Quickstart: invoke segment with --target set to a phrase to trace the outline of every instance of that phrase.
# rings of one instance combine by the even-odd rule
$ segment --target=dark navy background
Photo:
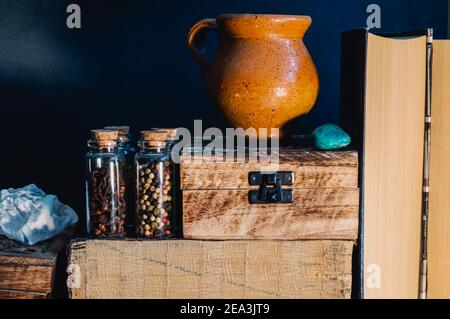
[[[204,126],[223,126],[208,101],[200,82],[200,68],[191,58],[186,48],[185,40],[189,27],[202,18],[215,16],[220,13],[269,13],[311,15],[314,22],[305,38],[305,42],[318,68],[321,84],[318,102],[312,112],[300,121],[297,132],[310,133],[316,126],[328,122],[338,122],[339,107],[340,41],[341,32],[366,25],[366,6],[372,2],[381,5],[382,31],[392,32],[434,27],[436,37],[446,37],[448,4],[447,0],[350,0],[344,1],[326,0],[109,0],[0,0],[0,134],[1,138],[0,175],[0,188],[23,186],[33,182],[49,193],[54,194],[84,214],[83,157],[89,129],[110,125],[131,125],[136,136],[139,130],[152,127],[192,126],[194,119],[204,119]],[[82,13],[82,30],[68,29],[66,25],[66,6],[71,3],[80,4]],[[213,33],[207,37],[207,47],[212,55],[217,44]]]

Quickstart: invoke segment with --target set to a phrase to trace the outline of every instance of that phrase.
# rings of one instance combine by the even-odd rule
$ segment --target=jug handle
[[[194,59],[203,67],[206,68],[210,65],[206,58],[201,52],[202,51],[201,46],[204,40],[205,32],[209,29],[217,29],[217,24],[216,19],[211,18],[207,18],[201,20],[191,27],[188,34],[187,38],[187,42],[189,50]],[[196,41],[200,45],[196,47]]]

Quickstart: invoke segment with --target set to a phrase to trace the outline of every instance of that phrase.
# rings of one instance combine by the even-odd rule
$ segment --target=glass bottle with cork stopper
[[[167,148],[167,144],[162,134],[154,131],[141,131],[141,139],[138,143],[140,150],[135,157],[135,167],[137,191],[136,228],[136,234],[140,237],[159,239],[170,238],[174,236],[173,231],[173,223],[175,219],[173,188],[173,163],[170,158]]]
[[[134,224],[135,220],[134,216],[135,208],[135,199],[136,195],[134,192],[135,188],[134,169],[134,157],[137,151],[135,147],[130,143],[131,139],[130,128],[129,126],[107,126],[103,129],[115,131],[118,131],[118,152],[121,153],[125,156],[126,166],[126,172],[125,181],[127,192],[127,219],[126,217],[127,233],[133,236],[134,230]]]
[[[172,188],[173,208],[174,213],[172,220],[172,231],[175,237],[182,237],[182,231],[181,227],[182,223],[182,216],[180,212],[180,208],[182,207],[181,198],[181,194],[179,189],[180,181],[180,176],[179,172],[180,168],[180,162],[173,159],[180,159],[180,154],[172,155],[172,150],[175,144],[179,141],[178,132],[179,132],[177,128],[151,128],[157,134],[162,134],[158,136],[165,140],[167,144],[167,151],[171,161],[173,162]]]
[[[87,234],[96,237],[123,237],[126,233],[125,227],[126,211],[126,186],[125,181],[126,167],[126,163],[124,155],[118,151],[118,131],[100,129],[91,131],[91,139],[87,142],[90,149],[86,156],[86,190]]]

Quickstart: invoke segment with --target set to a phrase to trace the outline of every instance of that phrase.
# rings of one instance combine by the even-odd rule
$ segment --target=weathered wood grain
[[[274,151],[272,152],[278,156],[280,165],[281,164],[293,163],[299,166],[303,165],[312,166],[358,166],[358,156],[356,151],[322,151],[311,149],[304,149],[292,147],[281,147],[278,152]],[[219,162],[223,163],[226,157],[229,161],[224,164],[235,164],[237,160],[242,158],[235,150],[230,153],[234,154],[230,156],[229,150],[225,149],[209,154],[203,148],[203,152],[183,152],[181,160],[185,163]],[[259,163],[265,163],[272,157],[263,154],[260,150],[252,150],[246,149],[246,153],[244,155],[244,162],[249,163],[251,159],[258,158]],[[230,157],[234,157],[234,160],[230,160]],[[198,154],[202,155],[199,159]]]
[[[70,252],[69,264],[80,265],[80,287],[70,289],[71,297],[76,299],[83,298],[186,298],[193,299],[214,298],[349,298],[351,293],[351,277],[353,241],[192,241],[188,240],[142,241],[88,240],[74,243]]]
[[[0,295],[4,298],[10,297],[13,298],[37,298],[51,294],[53,288],[55,269],[58,255],[65,246],[67,240],[73,232],[73,229],[68,229],[66,232],[52,239],[44,241],[32,246],[24,245],[4,237],[0,237]]]
[[[357,239],[358,227],[358,215],[359,193],[358,189],[352,188],[338,188],[334,189],[294,189],[294,202],[290,204],[279,204],[253,205],[248,203],[248,190],[221,190],[183,191],[183,234],[185,238],[200,239],[351,239]]]
[[[282,187],[293,189],[294,199],[292,204],[251,205],[248,200],[248,191],[260,187],[248,185],[249,172],[265,171],[268,165],[265,160],[255,161],[246,160],[240,161],[223,161],[225,151],[219,152],[215,156],[207,156],[198,161],[189,154],[184,154],[180,165],[181,187],[183,191],[183,231],[186,238],[199,239],[356,239],[358,230],[358,211],[359,201],[358,178],[358,154],[353,151],[319,151],[291,148],[281,148],[278,154],[279,160],[277,171],[291,171],[294,176],[293,185],[286,185]]]
[[[294,174],[294,184],[291,188],[322,188],[345,187],[358,187],[358,158],[356,152],[322,152],[306,150],[283,150],[280,154],[280,160],[277,171],[292,171]],[[207,157],[200,162],[191,161],[189,155],[185,155],[182,159],[180,167],[180,175],[181,187],[183,190],[204,189],[242,189],[255,188],[248,185],[248,174],[252,171],[263,171],[265,166],[264,162],[215,162]]]
[[[31,291],[45,293],[49,293],[52,288],[52,277],[54,265],[52,262],[47,259],[38,259],[18,257],[14,257],[2,256],[0,259],[0,289],[11,289],[25,291]]]
[[[12,290],[6,290],[0,289],[0,299],[45,299],[49,297],[50,296],[45,293],[39,293],[27,292]]]

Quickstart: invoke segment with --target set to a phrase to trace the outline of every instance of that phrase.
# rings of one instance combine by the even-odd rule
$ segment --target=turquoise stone
[[[317,148],[321,150],[333,150],[342,148],[347,146],[350,144],[351,140],[350,136],[343,130],[338,126],[334,124],[326,124],[317,128],[313,133],[314,143]]]

